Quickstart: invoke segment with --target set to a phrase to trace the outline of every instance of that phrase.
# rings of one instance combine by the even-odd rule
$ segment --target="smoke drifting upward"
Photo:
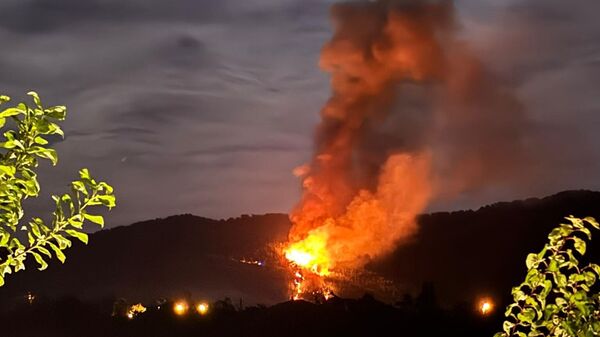
[[[512,94],[495,82],[464,43],[456,38],[457,25],[451,1],[388,1],[342,3],[334,5],[331,12],[336,33],[322,51],[320,67],[331,74],[332,95],[321,113],[321,122],[317,130],[314,157],[310,163],[296,170],[296,174],[302,178],[303,197],[291,214],[293,224],[285,254],[292,263],[318,275],[328,275],[332,270],[361,268],[370,260],[388,252],[398,243],[416,231],[415,217],[435,198],[451,196],[462,191],[500,182],[521,169],[513,163],[522,162],[521,133],[526,124],[521,107]]]

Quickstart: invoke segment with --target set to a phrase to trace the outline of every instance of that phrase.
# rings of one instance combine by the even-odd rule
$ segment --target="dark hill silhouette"
[[[84,299],[104,297],[125,297],[132,300],[148,300],[163,297],[185,297],[190,295],[212,299],[228,296],[236,299],[242,297],[250,303],[272,303],[286,300],[286,283],[281,277],[285,275],[275,268],[244,264],[233,260],[265,254],[265,247],[269,242],[282,241],[286,238],[289,225],[288,216],[281,214],[268,214],[257,216],[244,216],[223,220],[216,220],[190,215],[181,215],[141,222],[132,225],[100,231],[90,236],[89,246],[79,244],[68,250],[66,263],[61,265],[55,261],[45,272],[38,272],[33,263],[23,272],[10,277],[5,287],[0,288],[0,301],[20,296],[28,291],[54,297],[66,295],[73,295]]]
[[[540,251],[547,240],[547,236],[552,228],[565,221],[564,216],[571,215],[581,217],[592,216],[600,220],[600,192],[584,191],[566,191],[542,199],[534,198],[520,201],[502,202],[482,207],[477,210],[436,213],[420,216],[420,232],[411,243],[398,247],[395,252],[381,261],[372,264],[371,268],[396,281],[407,283],[415,292],[423,282],[432,282],[441,299],[447,303],[472,300],[474,296],[488,295],[500,298],[510,294],[511,287],[523,281],[526,272],[525,259],[528,253]],[[595,261],[600,261],[600,232],[595,232],[594,239],[588,249],[588,255]]]
[[[236,262],[232,258],[267,256],[269,243],[285,240],[290,224],[286,214],[268,214],[242,217],[225,220],[215,220],[189,215],[174,216],[101,231],[91,235],[89,246],[77,245],[68,251],[66,265],[52,263],[49,269],[43,272],[36,271],[34,265],[29,266],[27,271],[10,276],[5,287],[0,288],[0,303],[8,303],[29,291],[53,297],[71,295],[81,298],[106,298],[125,297],[131,301],[188,296],[211,299],[229,297],[235,299],[244,298],[245,303],[259,303],[272,304],[286,300],[286,274],[275,264],[269,263],[264,267]],[[424,282],[432,282],[441,301],[447,303],[466,301],[481,294],[501,296],[509,293],[510,287],[524,278],[524,260],[528,252],[540,250],[551,228],[558,224],[568,214],[600,217],[600,192],[582,191],[569,191],[544,198],[493,204],[476,210],[429,214],[420,217],[420,231],[409,244],[403,245],[385,259],[372,263],[369,268],[416,293]],[[591,245],[592,253],[598,261],[598,242]]]

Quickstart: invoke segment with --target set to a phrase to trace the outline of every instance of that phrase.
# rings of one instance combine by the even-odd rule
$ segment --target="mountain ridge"
[[[71,295],[83,298],[113,298],[124,297],[134,300],[195,296],[211,299],[227,297],[242,298],[248,303],[273,304],[287,299],[288,274],[275,261],[270,244],[285,241],[291,224],[286,214],[269,213],[261,215],[243,215],[239,217],[219,220],[187,214],[136,222],[130,225],[102,230],[92,234],[88,247],[78,244],[68,251],[66,264],[51,263],[50,269],[39,273],[34,265],[28,265],[28,270],[11,276],[0,290],[0,301],[16,298],[29,291],[53,297]],[[524,277],[524,261],[526,253],[541,249],[549,230],[556,225],[567,215],[600,217],[600,192],[579,190],[561,192],[547,197],[494,203],[477,209],[425,214],[419,217],[419,232],[410,240],[398,246],[396,250],[384,258],[373,262],[368,266],[369,270],[395,282],[403,291],[416,293],[424,282],[434,283],[442,302],[455,303],[483,294],[501,297],[507,294],[512,286]],[[270,259],[268,264],[260,266],[242,263],[240,259]],[[490,249],[499,252],[488,256],[485,252]]]

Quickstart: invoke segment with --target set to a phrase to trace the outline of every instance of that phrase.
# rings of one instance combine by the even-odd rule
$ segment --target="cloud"
[[[64,125],[67,138],[56,145],[61,160],[58,169],[42,166],[41,178],[44,193],[61,193],[80,167],[89,167],[95,175],[115,185],[120,204],[111,216],[112,225],[126,224],[136,220],[182,212],[188,212],[216,217],[225,217],[254,212],[287,211],[297,196],[297,181],[290,172],[308,156],[313,121],[327,94],[326,77],[320,74],[316,64],[321,43],[327,36],[327,5],[319,2],[293,1],[147,1],[7,1],[0,4],[0,37],[7,48],[0,57],[1,87],[4,93],[21,98],[30,89],[37,90],[46,104],[66,104],[70,114]],[[48,200],[30,206],[35,211],[45,209]]]

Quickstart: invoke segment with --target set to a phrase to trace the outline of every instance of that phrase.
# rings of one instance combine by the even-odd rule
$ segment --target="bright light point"
[[[489,314],[493,311],[494,307],[494,306],[493,302],[489,299],[484,299],[479,302],[479,310],[481,314],[485,316]]]
[[[127,313],[127,318],[132,319],[133,319],[134,315],[131,313]]]
[[[183,301],[178,301],[180,302],[176,302],[173,307],[174,313],[177,315],[183,315],[187,313],[188,309],[188,305],[187,303]]]
[[[196,310],[200,315],[204,315],[208,312],[209,308],[208,304],[204,303],[201,303],[196,306]]]

